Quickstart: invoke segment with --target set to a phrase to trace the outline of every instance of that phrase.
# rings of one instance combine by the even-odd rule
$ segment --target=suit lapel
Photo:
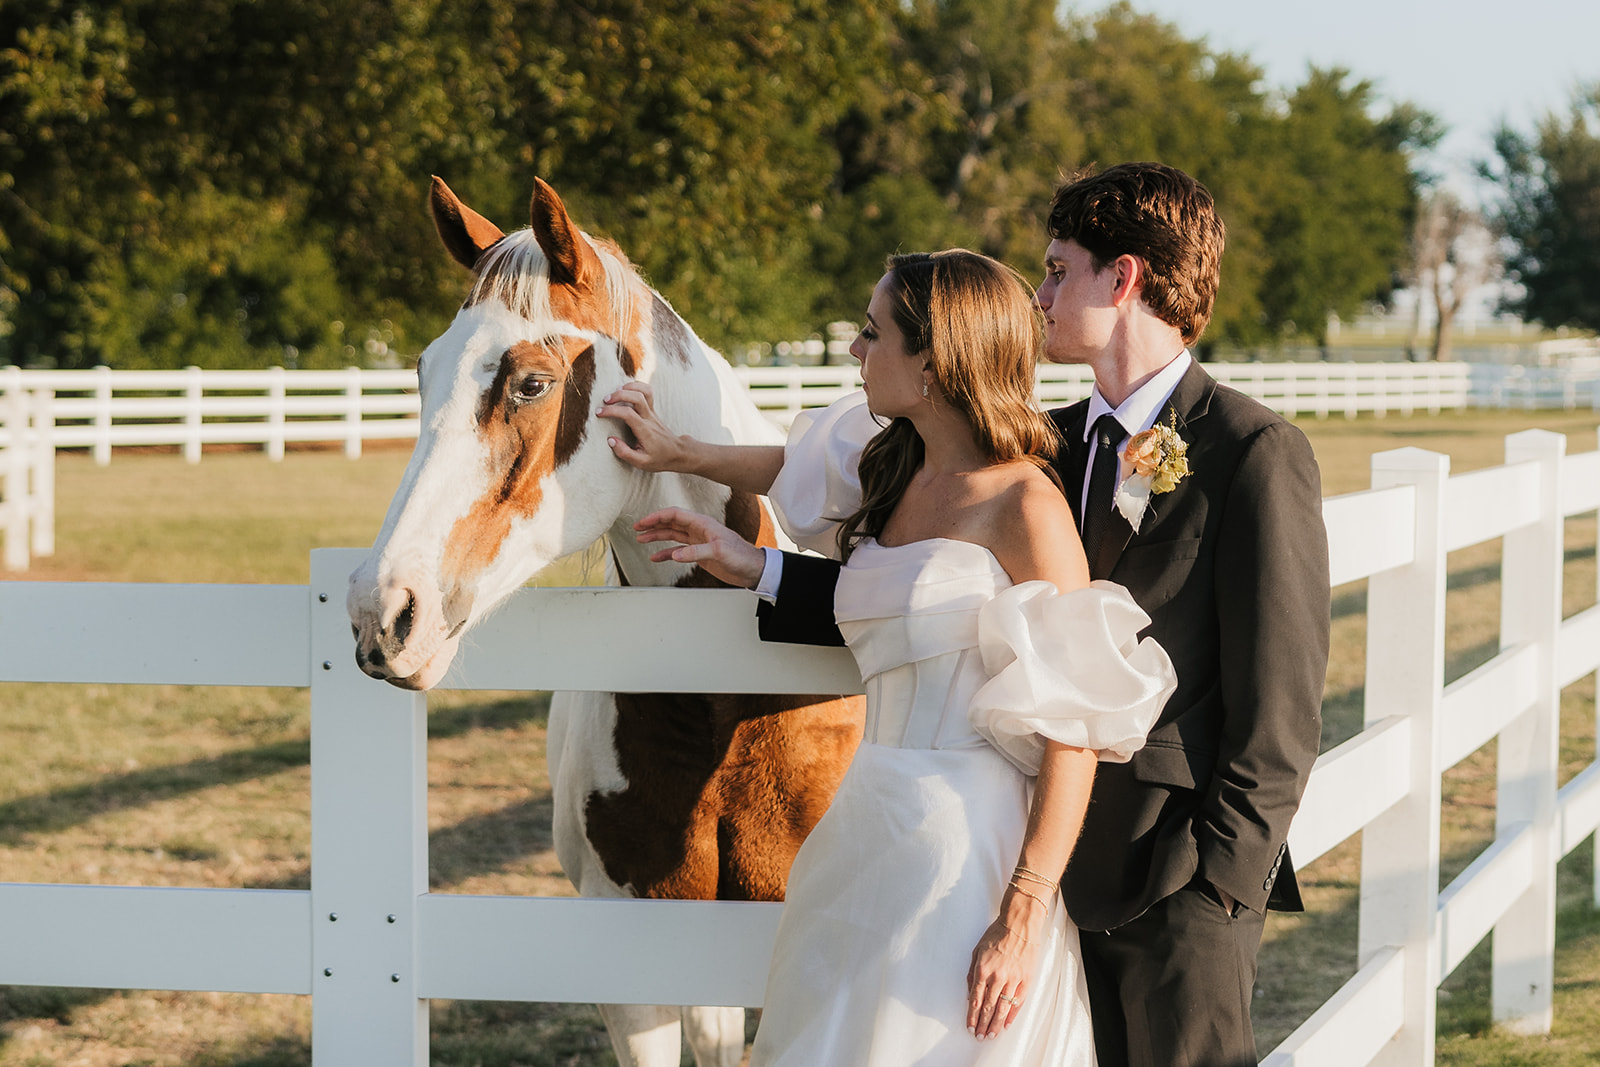
[[[1055,465],[1077,526],[1081,529],[1082,522],[1081,507],[1084,483],[1086,477],[1087,449],[1084,439],[1084,427],[1089,401],[1084,400],[1064,408],[1051,410],[1048,414],[1055,423],[1062,439]]]
[[[1192,424],[1206,414],[1216,385],[1196,359],[1189,367],[1158,414],[1156,424],[1176,423],[1180,437],[1187,443],[1193,443]],[[1115,536],[1103,543],[1099,561],[1090,561],[1092,579],[1110,578],[1123,553],[1136,537],[1131,526],[1119,517]],[[1151,496],[1142,528],[1148,530],[1154,512],[1164,501],[1163,496]],[[1078,447],[1083,452],[1081,424],[1080,420]]]

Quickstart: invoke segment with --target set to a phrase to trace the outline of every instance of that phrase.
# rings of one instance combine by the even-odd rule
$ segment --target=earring
[[[927,399],[929,395],[929,386],[927,382],[925,382],[922,391],[922,396]]]

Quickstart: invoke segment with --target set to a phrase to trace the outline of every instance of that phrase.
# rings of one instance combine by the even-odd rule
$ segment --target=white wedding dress
[[[835,615],[866,681],[868,711],[864,739],[828,811],[799,851],[792,868],[751,1067],[1093,1066],[1095,1059],[1077,936],[1056,896],[1018,1020],[994,1040],[980,1042],[966,1032],[966,977],[972,950],[995,916],[1019,852],[1044,738],[1098,750],[1104,760],[1126,761],[1139,746],[1174,683],[1170,662],[1156,644],[1136,637],[1149,620],[1121,587],[1103,582],[1063,595],[1045,581],[1013,585],[989,549],[968,542],[938,539],[899,546],[863,542],[839,576]],[[797,422],[773,497],[788,531],[801,543],[823,548],[834,521],[853,507],[855,460],[873,426],[858,398]]]

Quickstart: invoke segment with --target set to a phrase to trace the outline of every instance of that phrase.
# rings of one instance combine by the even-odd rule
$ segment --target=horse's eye
[[[530,375],[519,382],[511,394],[512,401],[516,403],[524,403],[539,399],[548,393],[555,383],[551,378]]]

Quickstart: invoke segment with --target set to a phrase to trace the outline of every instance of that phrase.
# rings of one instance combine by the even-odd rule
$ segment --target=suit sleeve
[[[1322,518],[1320,476],[1308,441],[1294,425],[1276,421],[1248,440],[1227,495],[1217,543],[1215,582],[1223,721],[1216,767],[1197,828],[1201,874],[1247,906],[1263,911],[1283,857],[1289,828],[1319,750],[1321,707],[1329,649],[1330,599],[1327,534]]]
[[[841,566],[837,560],[785,552],[782,573],[775,603],[759,602],[757,608],[759,637],[765,641],[841,647],[845,643],[834,619],[834,592]]]

